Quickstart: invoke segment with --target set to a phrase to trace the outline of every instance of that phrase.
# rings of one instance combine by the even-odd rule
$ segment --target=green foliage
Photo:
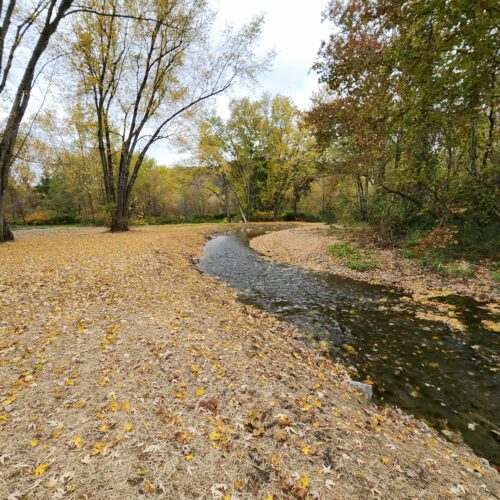
[[[329,246],[329,252],[334,256],[344,261],[349,268],[356,271],[363,272],[370,270],[377,269],[377,264],[366,258],[360,249],[352,247],[349,243],[337,243]]]
[[[441,255],[435,255],[423,254],[418,257],[418,261],[420,266],[425,269],[448,276],[455,278],[475,278],[475,272],[469,263],[463,260],[449,260]]]
[[[284,214],[283,219],[285,221],[291,221],[312,222],[321,222],[321,217],[317,215],[300,212],[295,213],[293,212],[288,212]]]
[[[472,250],[476,253],[489,252],[497,245],[491,240],[500,232],[497,203],[500,196],[500,156],[497,130],[498,82],[498,11],[495,1],[465,2],[461,0],[425,3],[420,0],[384,1],[330,0],[326,15],[336,26],[336,30],[322,47],[315,67],[324,86],[308,116],[322,150],[321,163],[324,172],[339,178],[336,220],[359,219],[369,221],[388,243],[397,243],[416,230],[430,231],[434,228],[456,230],[455,245],[448,245],[450,251],[464,252],[473,249],[471,234],[485,242]]]
[[[179,216],[173,216],[169,215],[152,217],[153,216],[144,217],[139,219],[135,218],[134,223],[140,222],[141,224],[150,225],[165,225],[174,224],[195,223],[218,222],[226,222],[224,214],[217,214],[213,215],[201,215]]]
[[[225,121],[214,115],[201,125],[198,152],[200,161],[212,172],[218,195],[224,199],[227,207],[232,206],[234,212],[248,220],[277,220],[288,204],[297,204],[303,194],[308,191],[314,176],[315,163],[317,155],[314,138],[309,130],[301,124],[299,111],[289,98],[278,95],[272,98],[265,94],[259,101],[252,101],[247,98],[232,101],[230,105],[230,117]]]

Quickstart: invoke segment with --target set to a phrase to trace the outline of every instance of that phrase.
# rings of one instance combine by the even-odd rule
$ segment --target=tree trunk
[[[236,193],[235,194],[235,200],[238,208],[242,217],[243,222],[246,223],[248,221],[244,211],[242,207],[238,197]]]
[[[6,194],[6,190],[2,193],[0,193],[0,242],[13,241],[14,237],[12,232],[8,226],[5,219],[5,208]]]
[[[229,190],[227,186],[225,186],[223,190],[223,195],[225,208],[226,216],[228,222],[231,222],[230,200],[229,197]]]
[[[34,76],[39,59],[45,51],[51,37],[58,28],[59,23],[73,3],[73,0],[63,0],[58,7],[53,20],[52,14],[56,6],[56,1],[52,0],[47,7],[47,14],[39,35],[16,91],[12,106],[9,112],[0,142],[0,242],[12,240],[14,236],[7,226],[4,219],[8,178],[10,174],[10,169],[13,161],[19,129],[25,114],[31,94]]]
[[[10,241],[14,239],[13,235],[8,226],[5,219],[5,209],[7,198],[7,182],[8,170],[2,167],[0,170],[0,242]]]
[[[365,177],[365,183],[363,186],[362,176],[358,175],[356,178],[357,191],[358,197],[358,203],[361,219],[364,222],[368,221],[369,212],[368,209],[368,177]]]
[[[273,205],[273,222],[276,222],[278,219],[279,214],[280,210],[281,204],[280,200],[275,200],[274,204]]]
[[[120,215],[117,210],[117,212],[112,216],[111,221],[110,228],[111,232],[124,232],[129,230],[129,225],[128,227],[129,221],[128,216],[124,216]]]

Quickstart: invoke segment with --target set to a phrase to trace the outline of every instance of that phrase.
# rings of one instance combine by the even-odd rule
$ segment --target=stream
[[[353,379],[374,381],[374,399],[396,405],[433,425],[452,441],[464,441],[479,455],[498,465],[500,461],[500,372],[499,368],[500,340],[498,333],[483,327],[481,320],[498,321],[499,317],[491,313],[473,298],[460,296],[437,297],[435,301],[449,304],[453,308],[454,314],[467,328],[462,332],[453,331],[444,322],[419,319],[418,313],[438,313],[431,305],[423,305],[412,301],[408,295],[390,287],[368,283],[327,273],[317,272],[266,260],[248,246],[249,239],[263,233],[240,232],[216,237],[207,243],[198,267],[203,273],[223,280],[239,292],[239,300],[274,314],[300,329],[306,342],[316,341],[328,350],[332,358],[347,365]]]

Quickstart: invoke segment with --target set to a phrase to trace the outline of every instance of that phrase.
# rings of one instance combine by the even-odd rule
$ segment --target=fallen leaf
[[[49,464],[45,463],[41,463],[35,468],[34,473],[35,476],[40,476],[45,473],[49,466]]]
[[[81,436],[77,435],[75,435],[68,443],[68,444],[70,447],[71,448],[81,449],[83,446],[83,440]]]

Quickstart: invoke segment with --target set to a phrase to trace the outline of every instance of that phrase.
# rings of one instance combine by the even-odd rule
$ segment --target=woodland
[[[232,98],[227,118],[218,115],[210,100],[241,82],[250,82],[272,66],[272,51],[259,58],[254,54],[265,19],[257,17],[239,29],[230,28],[214,37],[207,34],[214,15],[205,1],[91,1],[83,4],[67,1],[11,2],[2,5],[0,68],[3,117],[0,150],[0,234],[3,241],[13,237],[8,225],[84,224],[106,225],[113,231],[127,230],[129,225],[206,221],[320,220],[368,225],[384,245],[408,244],[440,253],[495,258],[498,252],[499,192],[498,107],[498,7],[494,1],[332,1],[325,6],[324,19],[332,25],[331,37],[318,43],[318,56],[311,64],[320,82],[307,110],[300,110],[289,97],[264,93],[259,97]],[[168,140],[190,156],[184,165],[158,165],[150,154],[152,146]],[[53,96],[65,105],[44,105]],[[54,60],[63,76],[54,75]]]

